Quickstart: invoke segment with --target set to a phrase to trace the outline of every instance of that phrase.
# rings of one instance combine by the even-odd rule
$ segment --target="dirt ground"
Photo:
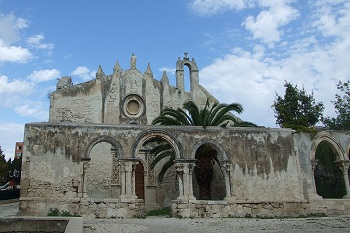
[[[279,232],[287,232],[295,233],[300,232],[317,233],[337,233],[350,232],[350,216],[337,216],[335,217],[320,217],[298,218],[276,219],[239,218],[209,219],[183,219],[160,217],[148,217],[145,219],[84,219],[84,232],[89,233],[110,233],[114,232],[129,233],[192,233],[196,232],[205,233],[211,233],[216,232],[220,233],[237,232]],[[0,217],[7,217],[16,216],[18,211],[18,202],[13,203],[0,203]]]

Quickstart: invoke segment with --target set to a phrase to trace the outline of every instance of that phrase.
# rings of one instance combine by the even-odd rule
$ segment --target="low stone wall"
[[[26,216],[28,217],[12,217],[0,218],[0,232],[28,232],[26,233],[34,232],[59,233],[57,232],[64,233],[83,233],[83,218],[79,217],[32,217]]]
[[[173,217],[196,218],[218,218],[241,217],[259,217],[263,218],[284,217],[296,217],[312,215],[335,215],[350,214],[350,200],[344,199],[330,199],[328,200],[319,200],[311,203],[307,202],[239,202],[217,201],[200,201],[196,200],[185,203],[174,201],[171,207]]]
[[[19,207],[21,214],[26,214],[30,213],[35,215],[46,216],[54,209],[56,209],[60,212],[64,211],[69,213],[73,215],[77,215],[85,217],[96,218],[127,218],[140,217],[144,216],[145,208],[143,202],[137,200],[129,201],[122,201],[119,199],[103,199],[99,200],[95,199],[83,199],[77,198],[69,201],[62,199],[25,198],[20,198],[20,205]],[[36,210],[34,214],[31,210]]]

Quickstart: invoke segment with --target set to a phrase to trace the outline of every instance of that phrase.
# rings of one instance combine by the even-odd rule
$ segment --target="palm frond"
[[[235,124],[237,121],[235,117],[231,115],[224,115],[222,116],[215,121],[215,126],[220,126],[224,127],[226,126],[228,122],[230,122],[234,123],[234,127],[235,125]]]
[[[166,150],[159,152],[150,165],[150,167],[151,171],[160,161],[167,157],[169,157],[169,159],[175,158],[174,151],[172,150]]]
[[[257,125],[251,122],[245,121],[238,121],[234,123],[234,126],[237,127],[257,127]]]
[[[175,162],[174,161],[175,158],[169,158],[169,159],[162,167],[158,175],[158,179],[159,183],[161,183],[166,172],[173,166]]]
[[[243,108],[240,104],[236,103],[233,103],[228,105],[224,104],[219,104],[214,111],[215,111],[215,115],[214,113],[211,123],[211,125],[215,125],[217,126],[221,124],[218,122],[222,122],[221,118],[224,116],[228,116],[228,113],[231,111],[236,111],[237,113],[241,113],[243,112]],[[233,115],[232,118],[233,119],[234,119]]]
[[[179,108],[176,110],[168,108],[167,108],[163,110],[160,115],[153,120],[152,124],[171,125],[189,125],[192,123],[188,122],[191,120],[183,110]]]

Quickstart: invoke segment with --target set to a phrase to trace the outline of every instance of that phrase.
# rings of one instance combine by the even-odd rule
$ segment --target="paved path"
[[[16,216],[18,212],[19,204],[18,202],[12,203],[7,203],[3,204],[3,203],[4,202],[0,203],[0,217],[11,217]]]
[[[223,233],[236,232],[240,233],[244,232],[281,233],[287,232],[295,233],[299,232],[316,233],[350,233],[350,216],[340,216],[338,217],[317,217],[303,218],[281,219],[230,218],[220,219],[179,219],[173,218],[151,217],[144,219],[84,219],[84,232],[89,233],[110,233],[114,232],[131,233],[191,233],[195,232],[202,233]],[[18,202],[16,203],[0,204],[0,217],[16,216],[18,209]]]

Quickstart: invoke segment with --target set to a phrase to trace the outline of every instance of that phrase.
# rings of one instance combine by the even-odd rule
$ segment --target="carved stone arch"
[[[338,160],[344,160],[345,158],[345,154],[341,146],[331,134],[323,131],[317,134],[314,141],[313,141],[311,153],[311,159],[314,160],[316,155],[316,150],[318,146],[320,143],[325,141],[332,145],[335,150],[336,150],[337,154]]]
[[[116,147],[117,152],[117,156],[118,158],[122,158],[124,157],[121,149],[122,148],[120,143],[116,140],[113,138],[109,136],[99,136],[91,141],[85,152],[84,156],[85,158],[89,158],[90,154],[91,151],[94,146],[99,143],[103,142],[107,142],[111,144],[115,149]]]
[[[151,129],[143,132],[138,136],[134,143],[132,153],[132,158],[136,158],[142,145],[148,140],[152,138],[157,137],[161,138],[168,142],[173,148],[175,153],[175,158],[178,159],[182,159],[184,158],[182,146],[181,144],[174,135],[164,130],[158,129]]]
[[[187,56],[187,53],[185,53],[185,57],[182,59],[179,58],[176,64],[176,86],[180,91],[184,91],[185,90],[184,83],[184,68],[185,64],[189,69],[190,77],[190,87],[191,91],[194,91],[199,86],[198,67],[194,59],[190,60]]]
[[[349,140],[346,147],[345,158],[346,160],[350,159],[350,140]]]
[[[226,162],[230,160],[228,159],[225,151],[222,145],[216,141],[211,139],[203,139],[195,145],[192,151],[191,155],[191,159],[195,159],[195,156],[196,152],[200,146],[207,144],[212,144],[219,153],[218,154],[221,158],[220,157],[219,161],[224,161]]]
[[[209,145],[213,147],[217,152],[219,164],[215,163],[213,165],[214,173],[214,177],[210,184],[211,188],[209,189],[211,193],[211,198],[215,198],[212,200],[222,200],[223,198],[230,199],[232,194],[231,175],[232,166],[224,148],[220,143],[216,141],[211,139],[205,138],[194,145],[191,155],[191,160],[195,160],[197,165],[196,153],[201,146],[205,145]],[[195,193],[195,197],[198,196],[198,189],[200,186],[196,177],[193,179],[197,181],[193,186],[194,188],[193,192]],[[225,193],[222,192],[223,188],[225,191]],[[202,192],[205,189],[201,188]],[[215,172],[215,166],[217,167]],[[217,172],[222,173],[220,174],[216,173]],[[201,196],[199,193],[199,197]],[[224,196],[220,195],[224,194]]]

